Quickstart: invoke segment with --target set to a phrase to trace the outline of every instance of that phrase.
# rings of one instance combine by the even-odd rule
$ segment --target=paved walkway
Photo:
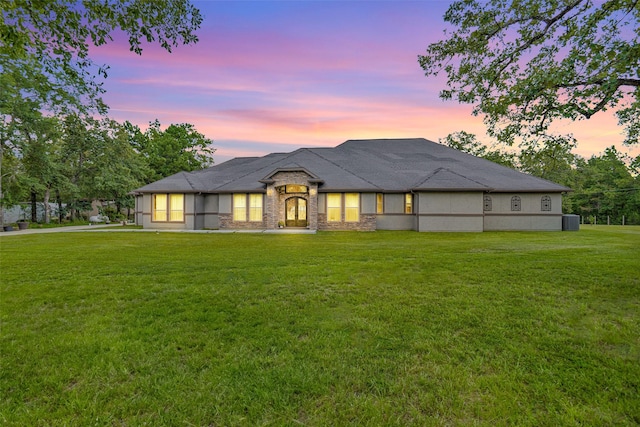
[[[100,224],[98,225],[68,226],[64,227],[40,228],[31,228],[24,230],[18,230],[15,226],[13,231],[6,232],[4,231],[0,232],[0,237],[5,236],[36,234],[48,233],[65,232],[88,231],[103,231],[118,227],[122,228],[122,225],[118,224]]]
[[[253,233],[276,234],[316,234],[316,230],[300,229],[291,228],[279,229],[235,230],[166,230],[144,229],[123,228],[121,224],[100,224],[98,225],[68,226],[66,227],[40,228],[31,228],[24,230],[18,230],[14,228],[14,231],[6,232],[0,232],[0,237],[9,236],[63,232],[106,232],[110,231],[133,232],[171,232],[208,234]]]

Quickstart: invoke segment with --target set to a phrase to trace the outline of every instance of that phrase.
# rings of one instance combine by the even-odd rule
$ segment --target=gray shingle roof
[[[263,180],[277,170],[304,169],[322,180],[319,191],[406,192],[413,190],[434,191],[486,191],[509,192],[557,192],[570,191],[566,187],[535,177],[421,138],[405,139],[349,140],[334,148],[302,148],[289,153],[275,153],[262,157],[236,158],[204,170],[189,173],[182,172],[139,188],[135,192],[203,192],[207,193],[252,192],[264,191],[265,186]]]

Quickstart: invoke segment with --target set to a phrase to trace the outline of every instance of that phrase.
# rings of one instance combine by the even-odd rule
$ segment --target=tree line
[[[111,205],[109,214],[119,217],[125,209],[133,208],[134,200],[130,193],[133,189],[181,171],[193,171],[213,165],[213,154],[212,141],[199,132],[190,124],[172,124],[163,130],[158,120],[153,121],[145,131],[129,122],[119,123],[108,118],[98,119],[71,114],[66,116],[45,116],[33,109],[28,117],[13,115],[11,119],[0,122],[0,134],[2,143],[2,208],[29,202],[31,221],[38,221],[36,204],[41,203],[44,209],[44,222],[48,223],[52,220],[51,203],[59,205],[56,213],[58,222],[69,216],[72,221],[90,209],[93,200],[106,201]]]
[[[591,218],[608,216],[615,222],[640,223],[638,195],[640,160],[629,158],[611,146],[602,154],[585,159],[571,153],[577,142],[569,135],[548,135],[552,124],[560,119],[583,120],[607,110],[615,111],[627,145],[637,144],[640,133],[640,7],[638,0],[608,0],[600,3],[589,0],[550,1],[454,0],[443,17],[448,26],[443,40],[430,44],[418,60],[427,77],[445,74],[448,82],[439,97],[473,105],[473,114],[483,116],[488,135],[506,148],[520,141],[518,152],[483,146],[472,135],[461,132],[446,137],[443,143],[574,189],[564,200],[564,211]],[[104,92],[101,79],[107,77],[108,65],[95,64],[89,55],[90,47],[109,43],[117,30],[128,36],[130,50],[140,55],[146,43],[156,43],[169,52],[178,45],[198,43],[197,32],[204,18],[189,0],[135,0],[98,2],[52,0],[44,2],[21,0],[0,0],[0,200],[3,206],[25,200],[65,200],[75,216],[85,201],[95,198],[115,201],[120,208],[131,202],[128,192],[137,186],[181,170],[191,170],[209,165],[213,151],[209,141],[188,124],[171,125],[163,132],[157,120],[144,132],[127,122],[120,124],[107,118],[93,119],[99,113],[103,118],[108,109],[100,97]]]
[[[480,142],[474,134],[461,131],[446,136],[440,143],[526,173],[572,188],[563,198],[563,213],[576,214],[582,216],[584,223],[609,222],[613,224],[631,224],[640,225],[640,155],[633,158],[621,152],[614,146],[607,147],[603,153],[586,158],[573,153],[578,142],[571,137],[559,136],[544,136],[534,143],[522,144],[519,152],[507,151],[499,144],[488,147]]]
[[[4,224],[3,207],[27,200],[44,202],[46,222],[50,220],[49,201],[66,202],[72,216],[85,209],[87,201],[94,199],[113,200],[118,209],[133,203],[129,191],[137,186],[174,172],[202,167],[211,162],[211,141],[199,134],[191,124],[171,125],[163,132],[157,120],[144,132],[129,123],[118,123],[107,118],[108,106],[102,101],[103,80],[108,74],[108,64],[95,64],[89,54],[91,46],[101,46],[113,41],[113,34],[120,32],[127,36],[130,50],[139,56],[150,43],[158,45],[168,52],[181,45],[198,43],[196,32],[204,20],[200,11],[187,0],[134,0],[101,2],[73,0],[30,1],[26,0],[0,0],[0,224]]]

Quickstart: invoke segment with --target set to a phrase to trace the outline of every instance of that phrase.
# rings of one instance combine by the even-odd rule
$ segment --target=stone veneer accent
[[[376,214],[360,214],[360,222],[346,222],[342,221],[338,222],[327,222],[326,218],[326,214],[318,214],[318,230],[340,230],[363,231],[376,231]]]
[[[317,194],[317,183],[310,183],[308,179],[312,178],[306,173],[301,171],[278,172],[271,177],[275,183],[267,185],[267,191],[265,207],[266,222],[266,228],[271,229],[278,228],[278,222],[285,222],[285,201],[292,197],[299,197],[307,200],[307,228],[312,229],[317,229],[317,213],[318,209]],[[303,185],[308,187],[308,193],[285,193],[283,187],[288,184],[295,185]]]
[[[266,216],[263,212],[263,219],[261,222],[251,221],[245,221],[237,222],[233,221],[233,214],[219,214],[219,229],[265,229],[265,224]]]
[[[314,230],[339,230],[376,231],[377,221],[375,214],[360,214],[360,222],[327,222],[325,214],[318,214],[318,183],[308,181],[313,178],[303,171],[282,171],[274,174],[271,178],[274,182],[266,185],[266,192],[263,210],[263,222],[233,222],[233,214],[219,214],[219,229],[276,229],[280,221],[285,222],[285,201],[292,197],[299,197],[307,200],[307,228]],[[308,193],[285,193],[284,185],[303,185],[308,187]]]

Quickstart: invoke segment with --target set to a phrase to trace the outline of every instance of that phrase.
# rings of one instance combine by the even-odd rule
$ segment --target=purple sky
[[[335,146],[348,139],[410,137],[422,137],[435,141],[459,129],[474,133],[482,140],[488,142],[481,119],[470,114],[471,106],[439,100],[438,93],[444,86],[444,78],[426,78],[417,61],[429,43],[439,40],[445,27],[442,17],[449,1],[192,1],[205,15],[197,46],[180,46],[170,54],[155,46],[146,47],[141,57],[130,53],[125,38],[93,50],[94,61],[110,65],[104,99],[111,108],[110,116],[119,121],[128,120],[144,129],[157,117],[163,126],[173,123],[190,123],[214,142],[216,163],[240,156],[254,156],[306,147]],[[587,121],[562,123],[555,129],[564,133],[573,133],[579,143],[577,153],[587,157],[615,144],[622,149],[621,129],[612,113],[603,113]],[[623,149],[635,156],[639,149]]]

